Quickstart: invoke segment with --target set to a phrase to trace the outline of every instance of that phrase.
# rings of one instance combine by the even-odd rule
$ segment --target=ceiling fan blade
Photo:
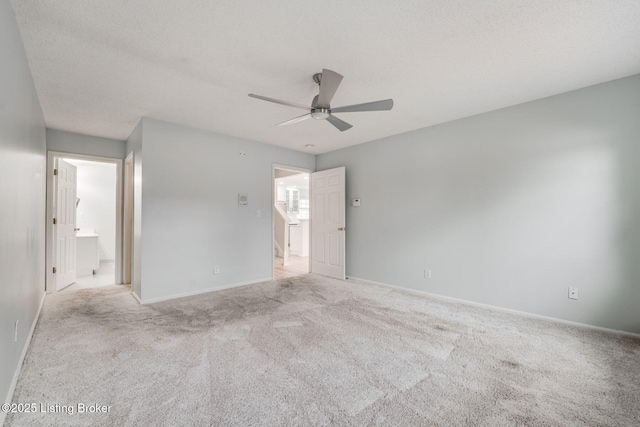
[[[352,126],[352,125],[332,115],[325,119],[338,129],[343,132],[353,127]]]
[[[303,121],[310,118],[311,117],[310,113],[306,113],[308,114],[305,114],[278,124],[277,126],[280,126],[287,125]]]
[[[334,108],[330,108],[332,113],[354,112],[375,111],[380,111],[391,110],[394,104],[392,99],[371,102],[340,107]]]
[[[329,108],[330,103],[335,94],[343,78],[343,76],[331,70],[323,69],[320,84],[319,94],[316,106],[320,108]]]
[[[279,100],[259,95],[254,94],[250,94],[247,96],[262,100],[275,103],[292,107],[296,108],[300,108],[305,110],[309,110],[312,108],[311,107],[291,102]]]

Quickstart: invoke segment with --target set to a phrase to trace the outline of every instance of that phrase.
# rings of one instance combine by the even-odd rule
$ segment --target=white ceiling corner
[[[275,0],[158,1],[12,0],[47,127],[115,139],[126,139],[140,118],[144,116],[298,150],[320,153],[640,73],[640,2],[636,0],[547,0],[437,1],[327,0],[320,2],[304,0],[289,1]],[[308,105],[318,89],[310,77],[327,67],[345,76],[331,106],[337,106],[391,98],[396,102],[392,111],[335,114],[355,127],[342,133],[323,121],[309,120],[282,128],[274,125],[301,114],[300,110],[249,98],[248,92]]]

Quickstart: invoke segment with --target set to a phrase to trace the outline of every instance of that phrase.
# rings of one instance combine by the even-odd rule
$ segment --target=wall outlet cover
[[[579,296],[579,292],[577,287],[569,287],[568,294],[568,298],[571,299],[577,300]]]

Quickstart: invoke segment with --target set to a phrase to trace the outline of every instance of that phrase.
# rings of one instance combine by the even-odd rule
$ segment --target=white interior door
[[[75,233],[76,221],[77,167],[61,159],[57,159],[57,174],[55,182],[56,205],[54,211],[55,222],[54,226],[55,256],[55,291],[59,290],[76,281],[76,237]]]
[[[312,236],[311,259],[311,272],[344,280],[345,274],[345,167],[340,167],[333,169],[317,172],[311,174],[311,230]]]

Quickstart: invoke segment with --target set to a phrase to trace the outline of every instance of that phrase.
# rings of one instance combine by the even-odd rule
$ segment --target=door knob
[[[339,226],[338,231],[345,231],[346,227],[340,227]]]
[[[74,228],[74,231],[78,231],[81,229],[79,228]]]

